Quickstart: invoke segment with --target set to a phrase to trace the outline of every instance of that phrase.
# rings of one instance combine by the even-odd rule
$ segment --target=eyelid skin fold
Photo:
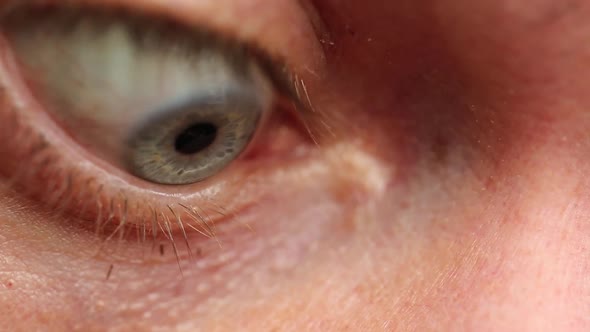
[[[311,7],[306,0],[197,0],[34,0],[10,0],[0,4],[0,11],[10,11],[13,7],[32,6],[49,6],[53,5],[66,6],[89,6],[107,9],[120,9],[139,12],[144,14],[165,17],[185,25],[198,28],[203,26],[213,31],[230,36],[234,39],[247,44],[255,45],[271,56],[285,61],[289,68],[305,81],[307,75],[321,76],[325,60],[321,44],[317,35],[317,28],[308,14]]]

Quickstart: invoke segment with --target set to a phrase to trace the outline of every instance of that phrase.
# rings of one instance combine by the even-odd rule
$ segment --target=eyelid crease
[[[316,38],[323,47],[322,48],[323,50],[326,45],[331,46],[333,43],[333,38],[325,21],[324,18],[318,10],[315,4],[317,0],[298,0],[299,4],[307,15],[309,21],[316,35]],[[325,59],[326,55],[324,52],[323,56]]]

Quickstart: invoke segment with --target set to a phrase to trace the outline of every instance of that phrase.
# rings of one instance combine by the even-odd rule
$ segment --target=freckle
[[[201,248],[197,248],[195,252],[195,255],[198,256],[202,256],[203,252],[202,254],[202,250]]]

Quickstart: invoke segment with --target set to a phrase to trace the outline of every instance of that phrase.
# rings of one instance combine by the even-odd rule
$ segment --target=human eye
[[[395,168],[390,167],[390,144],[389,106],[381,101],[381,85],[367,84],[376,72],[365,56],[348,30],[339,30],[340,22],[325,26],[321,15],[335,11],[317,9],[316,1],[272,0],[88,0],[70,1],[2,1],[0,12],[0,262],[0,286],[15,292],[0,292],[0,304],[26,299],[27,303],[5,316],[20,317],[27,315],[38,319],[24,324],[41,325],[45,314],[60,318],[47,330],[97,329],[139,326],[139,330],[185,322],[188,330],[203,321],[229,317],[244,304],[285,294],[293,280],[332,259],[323,252],[339,255],[348,247],[340,240],[356,237],[356,230],[371,229],[372,198],[382,197]],[[371,78],[362,71],[371,68]]]
[[[288,24],[282,25],[275,12],[265,23],[237,25],[223,19],[209,19],[203,14],[218,7],[228,11],[246,2],[235,2],[234,7],[206,2],[194,5],[195,20],[156,2],[137,5],[130,2],[42,2],[30,1],[4,6],[1,19],[3,59],[2,76],[3,97],[0,115],[3,124],[1,152],[7,160],[0,168],[5,183],[49,214],[56,215],[107,242],[114,239],[151,247],[171,247],[177,259],[193,256],[197,246],[222,245],[224,236],[231,240],[230,232],[222,229],[249,229],[256,226],[242,215],[245,210],[266,204],[280,184],[299,176],[302,166],[312,160],[317,146],[311,101],[305,77],[320,77],[322,69],[322,55],[314,30],[303,9],[293,2],[282,1],[265,7],[264,11],[280,10]],[[272,25],[273,33],[263,24]]]

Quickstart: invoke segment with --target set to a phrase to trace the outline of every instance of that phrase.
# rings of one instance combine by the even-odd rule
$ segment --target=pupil
[[[210,123],[199,123],[191,126],[185,130],[176,138],[175,147],[177,152],[188,155],[195,154],[202,151],[211,145],[215,141],[218,130],[216,126]]]

